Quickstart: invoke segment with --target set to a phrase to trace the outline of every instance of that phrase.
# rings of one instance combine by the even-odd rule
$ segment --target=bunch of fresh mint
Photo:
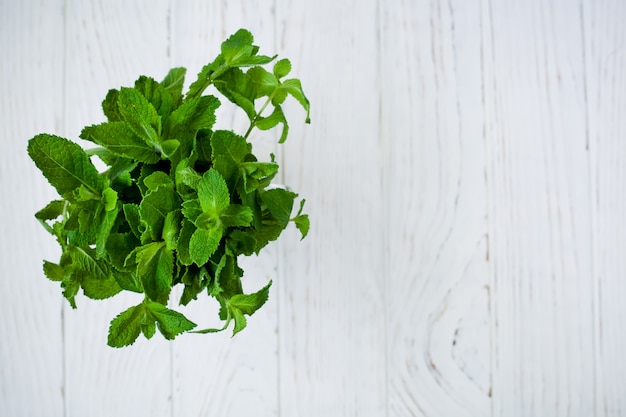
[[[61,198],[50,203],[35,215],[63,248],[59,263],[44,261],[44,272],[49,279],[60,282],[64,296],[75,309],[75,298],[81,288],[86,297],[103,300],[125,290],[145,294],[144,301],[125,310],[111,321],[107,343],[114,348],[132,344],[142,332],[149,340],[158,329],[167,340],[195,328],[195,324],[180,313],[167,307],[172,288],[179,284],[184,287],[179,304],[186,305],[204,291],[220,303],[219,317],[225,322],[223,329],[205,329],[197,332],[204,333],[226,329],[234,320],[233,336],[247,325],[245,315],[251,315],[266,302],[271,282],[256,293],[244,294],[241,279],[244,271],[238,266],[238,256],[256,254],[270,242],[278,238],[289,222],[294,222],[304,238],[309,228],[308,216],[302,213],[303,199],[297,213],[292,217],[296,194],[283,188],[269,187],[279,168],[272,155],[271,162],[259,162],[247,139],[254,128],[266,130],[282,124],[281,143],[287,138],[288,126],[281,105],[289,94],[305,108],[309,123],[309,104],[298,79],[284,79],[292,69],[287,59],[275,61],[271,73],[263,68],[277,58],[259,55],[250,32],[242,29],[223,42],[219,56],[204,68],[183,96],[184,68],[173,68],[161,83],[142,75],[131,88],[110,89],[102,105],[107,122],[83,128],[80,137],[100,146],[86,151],[77,144],[57,136],[46,134],[37,135],[28,142],[28,153]],[[215,96],[202,94],[211,85],[222,95],[245,111],[251,122],[243,136],[228,130],[212,130],[220,102]],[[96,155],[108,167],[100,173],[90,159]]]

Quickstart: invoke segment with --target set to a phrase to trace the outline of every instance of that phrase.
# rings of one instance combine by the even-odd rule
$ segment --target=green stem
[[[248,137],[261,115],[267,107],[272,100],[277,90],[278,89],[275,89],[268,98],[259,111],[255,115],[251,122],[249,127],[244,136],[245,139],[249,138]]]

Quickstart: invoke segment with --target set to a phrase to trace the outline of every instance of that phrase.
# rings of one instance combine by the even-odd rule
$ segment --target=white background
[[[626,2],[619,0],[374,0],[256,1],[0,0],[0,216],[2,220],[0,294],[0,416],[252,416],[311,417],[626,416],[626,367],[624,335],[626,320]],[[249,319],[249,327],[239,335],[183,335],[172,343],[157,336],[122,350],[106,347],[107,322],[137,300],[131,293],[102,303],[80,297],[75,311],[62,299],[59,285],[44,279],[41,260],[57,260],[59,248],[33,217],[55,194],[26,154],[27,140],[42,131],[76,139],[82,127],[103,121],[100,104],[108,89],[131,84],[142,73],[160,80],[172,66],[188,67],[188,81],[218,53],[221,41],[241,26],[252,30],[263,54],[288,57],[312,104],[312,125],[304,125],[304,113],[294,101],[287,109],[292,129],[286,145],[274,146],[275,134],[259,133],[254,147],[262,154],[276,153],[281,163],[280,180],[305,196],[312,223],[311,235],[301,243],[293,227],[263,256],[245,260],[247,290],[256,290],[273,278],[269,304]],[[184,312],[204,327],[215,323],[215,307],[208,301]],[[224,103],[218,126],[245,132],[245,118]]]

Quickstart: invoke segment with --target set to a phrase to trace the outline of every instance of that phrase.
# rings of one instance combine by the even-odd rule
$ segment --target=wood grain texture
[[[626,28],[623,24],[626,18],[626,3],[619,1],[584,2],[581,9],[584,33],[584,51],[587,87],[588,142],[591,158],[591,198],[594,246],[595,309],[596,357],[596,417],[620,416],[626,414],[626,397],[623,390],[626,385],[626,362],[624,358],[626,311],[623,299],[626,294],[626,258],[623,251],[626,246],[626,196],[624,192],[626,184],[625,142],[626,132],[626,47]]]
[[[485,12],[484,67],[490,193],[490,252],[494,285],[493,417],[509,417],[534,415],[587,416],[594,414],[593,289],[591,247],[589,156],[587,147],[582,29],[580,11],[569,2],[548,2],[535,1],[523,3],[490,2]]]
[[[277,301],[277,253],[275,244],[258,257],[239,257],[240,264],[245,272],[243,283],[245,292],[255,292],[273,279],[274,284],[270,292],[270,298],[263,308],[248,319],[248,328],[231,339],[232,328],[221,334],[185,335],[175,340],[173,361],[174,371],[173,388],[174,416],[207,416],[222,417],[252,415],[261,417],[278,415]],[[175,2],[172,23],[174,66],[185,66],[188,70],[186,86],[196,79],[196,73],[219,54],[221,42],[240,28],[246,28],[252,32],[262,55],[275,55],[274,22],[273,10],[262,1],[223,1],[209,2],[201,1]],[[218,305],[214,299],[202,294],[198,300],[181,310],[201,328],[221,327],[222,323],[218,320]],[[228,129],[244,134],[250,124],[245,113],[221,97],[222,104],[217,113],[216,129]],[[269,160],[269,154],[275,151],[275,134],[255,131],[251,136],[255,152],[262,159]],[[206,93],[215,95],[215,90],[209,89]]]
[[[0,283],[0,415],[22,417],[41,415],[64,415],[62,305],[58,285],[47,280],[42,272],[42,258],[55,259],[59,254],[55,247],[56,243],[34,218],[34,213],[44,207],[56,194],[40,174],[26,153],[27,141],[36,134],[45,131],[59,133],[62,129],[62,112],[63,92],[62,81],[64,68],[63,46],[63,1],[21,1],[23,2],[0,1],[0,39],[3,55],[0,64],[0,141],[2,148],[0,155],[0,189],[2,197],[0,212],[2,237],[0,241],[0,261],[3,266]]]
[[[296,102],[290,102],[286,109],[291,124],[290,139],[286,142],[281,155],[284,168],[284,181],[306,198],[312,224],[308,238],[299,243],[295,230],[282,242],[279,319],[281,416],[380,416],[386,413],[385,364],[385,331],[383,215],[381,169],[382,165],[379,114],[380,99],[377,48],[377,1],[340,1],[325,0],[316,2],[278,1],[276,6],[280,53],[292,60],[294,77],[300,78],[311,101],[311,125],[304,125],[305,114]]]
[[[68,2],[67,49],[68,56],[66,121],[68,138],[76,140],[83,126],[103,122],[105,118],[101,109],[101,103],[109,89],[132,85],[139,75],[145,74],[161,80],[169,68],[169,1],[129,1],[112,1]],[[107,346],[107,335],[109,323],[116,315],[144,299],[138,294],[121,294],[107,301],[94,301],[82,297],[77,300],[78,309],[73,311],[66,306],[65,315],[66,340],[65,338],[68,407],[67,416],[133,416],[138,415],[171,416],[172,371],[171,366],[171,345],[159,335],[149,342],[142,339],[128,349],[113,349]],[[87,149],[94,145],[83,142]]]
[[[392,2],[381,6],[383,143],[386,159],[385,189],[387,240],[386,252],[389,320],[387,340],[388,352],[389,416],[486,416],[490,411],[489,289],[488,284],[485,161],[482,114],[480,39],[474,36],[480,29],[479,2],[420,2]]]
[[[4,53],[0,68],[0,172],[2,232],[0,254],[5,270],[0,285],[0,416],[143,416],[418,417],[621,416],[626,412],[624,347],[626,248],[626,148],[626,2],[614,0],[500,2],[489,0],[320,0],[316,2],[244,0],[112,0],[0,0],[0,38]],[[268,304],[248,320],[249,327],[238,335],[182,335],[172,344],[158,336],[118,351],[105,346],[109,320],[142,299],[131,294],[100,302],[79,297],[76,312],[67,307],[58,285],[43,278],[41,259],[58,259],[59,249],[32,216],[56,194],[25,154],[28,138],[45,131],[76,139],[83,126],[104,121],[100,104],[109,88],[132,84],[141,73],[160,80],[172,66],[188,67],[186,87],[218,52],[221,41],[242,26],[252,31],[263,54],[288,57],[312,104],[312,125],[304,125],[304,112],[294,100],[283,107],[291,126],[289,141],[277,147],[275,131],[254,134],[254,150],[267,160],[273,151],[282,167],[278,180],[306,197],[313,228],[303,242],[293,226],[263,256],[240,259],[246,274],[244,286],[250,293],[274,279]],[[218,325],[216,304],[210,298],[182,311],[203,328]],[[215,127],[245,131],[249,125],[245,115],[224,101]]]

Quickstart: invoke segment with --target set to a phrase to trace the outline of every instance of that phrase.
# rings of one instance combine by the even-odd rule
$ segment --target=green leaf
[[[225,66],[223,58],[220,54],[216,59],[216,60],[209,64],[205,65],[202,69],[198,74],[196,81],[191,84],[188,92],[186,98],[186,100],[193,98],[199,97],[204,91],[212,82],[212,78],[216,71],[224,65]],[[228,68],[226,65],[224,68]]]
[[[296,79],[290,79],[284,81],[280,88],[288,93],[297,100],[306,111],[306,123],[310,123],[310,103],[307,97],[305,96],[300,80]]]
[[[201,176],[198,172],[189,165],[189,159],[185,158],[177,166],[175,172],[175,178],[176,186],[180,194],[182,186],[184,185],[195,191],[197,191],[198,186]]]
[[[262,201],[270,212],[278,221],[281,226],[284,227],[288,224],[293,207],[294,199],[298,195],[294,193],[281,188],[275,188],[264,192],[260,196]]]
[[[198,199],[192,199],[183,202],[182,207],[182,212],[187,219],[195,223],[198,217],[203,214],[203,212]]]
[[[112,187],[118,186],[121,188],[130,187],[133,183],[131,172],[136,169],[139,164],[139,160],[133,160],[132,158],[120,157],[116,157],[109,170],[109,176]]]
[[[226,227],[244,227],[249,226],[253,219],[253,213],[251,208],[246,206],[238,205],[230,205],[222,214],[220,218],[225,228]]]
[[[176,68],[172,68],[161,83],[162,86],[168,91],[169,91],[173,99],[174,103],[180,102],[182,95],[182,89],[184,84],[184,80],[186,73],[186,69],[182,67],[178,67]]]
[[[189,247],[191,238],[196,229],[195,225],[190,221],[184,218],[178,239],[177,244],[177,258],[179,262],[183,265],[191,265],[193,261],[191,256]]]
[[[140,92],[155,109],[157,113],[161,118],[162,121],[165,121],[175,106],[174,105],[172,94],[163,86],[152,78],[144,76],[140,76],[135,83],[134,89]]]
[[[295,224],[297,228],[301,233],[301,240],[307,236],[310,226],[309,218],[307,214],[302,214],[303,209],[306,199],[301,199],[299,210],[296,216],[292,220]]]
[[[28,148],[29,155],[43,174],[60,195],[65,196],[82,185],[96,195],[104,188],[104,181],[84,151],[76,144],[66,139],[54,135],[42,134],[36,136],[29,141]]]
[[[221,48],[222,55],[226,63],[230,66],[248,66],[265,64],[271,62],[275,57],[260,56],[256,55],[258,51],[258,47],[252,45],[254,39],[251,33],[244,29],[239,29],[236,33],[230,36],[227,40],[222,43]]]
[[[213,133],[211,137],[212,158],[215,169],[226,179],[230,179],[235,172],[237,172],[239,165],[252,150],[252,146],[242,137],[230,131],[218,130]]]
[[[234,336],[242,330],[247,326],[247,321],[244,315],[240,310],[236,308],[232,308],[231,313],[233,317],[235,323],[232,336]]]
[[[126,268],[124,264],[126,259],[133,249],[140,245],[139,239],[133,233],[111,233],[106,241],[106,251],[111,265],[119,271],[131,272],[133,269]]]
[[[54,200],[49,203],[42,209],[38,211],[35,215],[36,218],[43,221],[48,220],[52,220],[56,219],[62,215],[65,204],[65,201],[61,200]]]
[[[36,213],[35,216],[40,222],[45,229],[52,235],[57,235],[54,230],[46,221],[51,220],[55,220],[59,218],[63,213],[66,202],[62,200],[54,200],[47,205]]]
[[[306,215],[301,215],[294,218],[293,220],[297,228],[301,233],[301,239],[304,239],[307,235],[309,230],[310,224],[308,215],[304,214]]]
[[[220,223],[211,228],[205,229],[197,228],[194,232],[189,242],[189,251],[191,259],[196,265],[201,266],[205,265],[208,261],[210,257],[217,249],[223,234],[223,227]]]
[[[156,147],[159,142],[161,119],[153,105],[138,91],[132,88],[126,88],[122,87],[120,91],[118,99],[119,110],[124,119],[132,130],[143,140],[148,144]]]
[[[148,320],[146,323],[141,325],[141,330],[144,335],[147,339],[151,339],[154,335],[156,332],[156,322],[153,320]]]
[[[161,159],[154,146],[148,143],[136,134],[127,122],[123,121],[116,121],[85,127],[79,136],[83,139],[89,140],[102,146],[114,154],[146,163],[155,163]]]
[[[142,325],[145,321],[146,312],[144,304],[139,304],[128,309],[121,313],[111,321],[108,336],[108,345],[116,348],[132,345],[140,334]]]
[[[216,280],[219,285],[219,294],[229,298],[237,294],[242,294],[243,292],[240,276],[241,278],[242,272],[237,263],[237,259],[232,254],[226,253],[221,258],[215,273]]]
[[[268,299],[269,291],[272,281],[270,281],[267,285],[260,290],[252,294],[240,294],[234,295],[230,298],[229,303],[230,306],[236,308],[246,315],[251,315],[264,305],[264,304]]]
[[[185,285],[184,290],[180,300],[180,305],[187,305],[192,300],[197,300],[197,295],[205,289],[211,280],[211,279],[205,267],[196,267],[195,265],[192,265],[184,267],[184,272],[180,281]]]
[[[183,216],[180,209],[178,209],[168,213],[165,219],[163,228],[162,237],[166,244],[166,247],[171,250],[175,250],[177,246],[177,238],[179,231],[181,227]]]
[[[106,254],[106,250],[105,248],[106,242],[116,222],[119,210],[114,205],[113,209],[107,211],[103,210],[101,211],[102,215],[98,217],[94,223],[96,230],[95,242],[96,244],[96,253],[98,258],[103,258]]]
[[[57,264],[48,261],[44,261],[43,268],[45,276],[52,281],[61,282],[65,276],[65,272],[64,268]]]
[[[238,68],[230,68],[215,82],[215,86],[219,92],[223,94],[227,99],[241,108],[246,114],[251,121],[256,115],[254,101],[257,96],[255,86],[252,82],[248,74],[243,72]]]
[[[166,339],[171,340],[175,338],[178,335],[186,331],[191,330],[196,327],[196,324],[187,319],[184,315],[176,311],[168,309],[162,304],[154,302],[149,302],[147,305],[148,312],[155,320],[160,331]]]
[[[165,242],[153,242],[140,247],[136,250],[137,270],[137,274],[141,279],[146,295],[155,301],[159,301],[169,293],[173,278],[174,264],[173,252],[166,247]]]
[[[279,139],[279,143],[284,143],[287,138],[289,130],[289,126],[286,119],[281,107],[278,105],[276,105],[272,114],[266,117],[260,117],[255,121],[254,125],[261,130],[268,130],[278,125],[279,123],[283,125],[280,138]]]
[[[227,244],[229,249],[235,256],[241,254],[247,255],[247,256],[251,255],[255,252],[256,244],[256,240],[251,234],[246,231],[236,229],[229,232]]]
[[[278,164],[271,162],[247,162],[240,164],[241,170],[241,175],[243,179],[244,192],[247,194],[252,192],[258,188],[263,188],[270,184],[271,180],[274,178],[278,171]]]
[[[142,241],[149,237],[153,241],[157,241],[161,239],[163,231],[163,224],[168,213],[177,209],[180,205],[180,201],[174,189],[173,184],[168,185],[162,185],[147,194],[139,205],[139,211],[142,222],[146,226],[146,230],[142,237]]]
[[[143,182],[149,192],[153,192],[157,190],[161,186],[173,186],[173,182],[169,175],[162,171],[155,171],[150,174],[144,178],[143,177]]]
[[[276,89],[279,85],[279,82],[276,76],[259,66],[257,66],[248,70],[247,74],[253,82],[255,89],[256,93],[255,98],[259,98],[265,96],[270,96]]]
[[[115,89],[110,89],[107,94],[105,99],[102,103],[102,107],[103,111],[109,122],[122,121],[123,117],[120,112],[118,102],[119,94],[119,90]]]
[[[220,104],[219,100],[213,96],[203,96],[185,100],[182,105],[173,112],[168,119],[164,131],[164,137],[168,139],[174,139],[178,141],[180,145],[178,161],[188,157],[193,149],[194,142],[197,132],[201,129],[210,129],[216,121],[215,112]]]
[[[104,299],[115,295],[121,291],[120,285],[119,287],[108,264],[105,260],[97,258],[95,252],[90,248],[82,248],[71,246],[65,251],[71,259],[71,267],[65,265],[66,270],[68,267],[71,269],[72,279],[81,285],[86,296],[93,299]]]
[[[274,75],[279,79],[284,77],[284,76],[288,75],[291,70],[292,67],[290,61],[287,59],[281,59],[274,64],[273,71]]]
[[[230,204],[230,196],[228,188],[224,179],[217,170],[212,168],[204,174],[198,185],[198,199],[203,212],[213,215],[214,217],[218,217]]]
[[[232,296],[228,302],[228,306],[234,319],[235,323],[233,332],[233,336],[245,328],[247,324],[247,321],[244,314],[251,315],[261,307],[264,305],[268,298],[269,290],[271,284],[271,280],[269,284],[254,294],[239,294]]]
[[[141,223],[141,218],[139,210],[139,205],[135,204],[125,204],[122,206],[125,218],[130,228],[133,233],[138,239],[141,238],[143,231],[143,227]]]

